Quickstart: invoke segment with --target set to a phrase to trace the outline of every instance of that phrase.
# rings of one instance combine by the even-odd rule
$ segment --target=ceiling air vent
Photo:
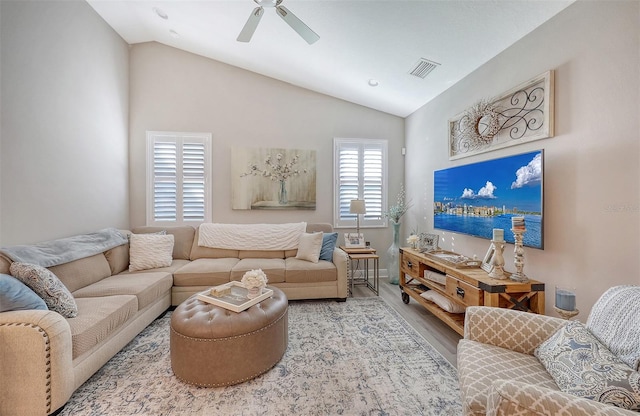
[[[421,58],[409,73],[409,74],[423,79],[438,66],[441,64],[422,58]]]

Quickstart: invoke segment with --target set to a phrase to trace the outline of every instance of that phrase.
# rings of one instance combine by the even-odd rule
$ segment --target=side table
[[[377,295],[379,295],[379,256],[375,254],[376,250],[372,248],[349,248],[342,246],[339,247],[346,252],[349,258],[349,265],[348,276],[350,284],[349,287],[350,296],[353,296],[353,289],[357,280],[358,284],[364,284]],[[362,261],[362,277],[356,280],[355,272],[360,269],[360,261]],[[371,276],[369,265],[371,259],[373,276]]]

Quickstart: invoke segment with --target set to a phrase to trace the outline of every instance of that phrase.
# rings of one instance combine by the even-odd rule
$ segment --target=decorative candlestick
[[[514,251],[514,261],[516,272],[511,275],[509,279],[520,282],[528,282],[529,280],[523,271],[524,267],[524,258],[523,235],[526,231],[525,222],[525,218],[522,216],[514,216],[512,219],[512,231],[514,235],[515,244]]]
[[[504,267],[505,263],[503,255],[504,247],[504,241],[498,241],[492,240],[492,243],[494,254],[491,260],[492,269],[489,276],[495,279],[506,279],[506,276],[504,272]],[[495,229],[494,231],[494,237],[495,235]]]

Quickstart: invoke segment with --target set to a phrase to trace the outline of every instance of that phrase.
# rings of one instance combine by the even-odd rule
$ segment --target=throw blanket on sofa
[[[83,258],[95,255],[128,242],[127,238],[114,228],[108,228],[96,232],[48,241],[31,245],[19,245],[11,247],[1,248],[0,253],[5,255],[13,261],[38,265],[44,267],[49,267],[62,264]]]
[[[299,223],[275,224],[232,224],[204,223],[199,226],[199,232],[198,245],[213,248],[220,248],[238,250],[289,250],[298,248],[300,235],[306,232],[306,222]]]

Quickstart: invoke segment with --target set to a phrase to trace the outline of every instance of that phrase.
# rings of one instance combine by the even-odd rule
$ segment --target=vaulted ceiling
[[[188,1],[184,0],[150,1],[123,1],[87,0],[102,17],[129,44],[154,41],[207,57],[312,90],[402,117],[410,114],[571,4],[574,0],[446,0],[385,1],[381,0],[284,0],[281,4],[318,34],[321,39],[310,45],[292,29],[270,4],[265,4],[262,17],[250,42],[244,43],[236,40],[250,15],[260,3],[268,3],[274,0]],[[421,69],[431,71],[423,78],[410,74],[422,60],[426,60]]]

